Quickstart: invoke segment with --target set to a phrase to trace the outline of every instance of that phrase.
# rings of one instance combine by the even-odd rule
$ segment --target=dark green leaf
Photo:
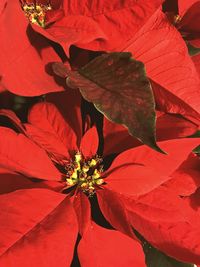
[[[128,128],[130,134],[142,141],[145,144],[160,152],[162,152],[160,148],[157,146],[155,138],[155,105],[151,85],[146,75],[145,71],[144,64],[131,58],[131,53],[116,53],[104,54],[96,58],[82,68],[77,71],[72,71],[68,70],[67,86],[74,88],[79,88],[82,95],[86,100],[93,103],[98,110],[102,113],[110,120],[116,123],[122,124]],[[57,64],[57,73],[59,73]]]
[[[194,56],[200,54],[200,48],[195,47],[189,43],[187,43],[188,51],[190,56]]]
[[[200,131],[198,130],[197,132],[192,135],[188,136],[191,138],[193,138],[200,137]]]
[[[199,129],[196,133],[188,137],[191,138],[195,138],[200,137],[200,132]],[[200,145],[198,146],[194,149],[193,148],[193,153],[200,154]]]
[[[194,267],[194,264],[180,262],[166,255],[160,251],[150,245],[139,233],[134,230],[135,233],[137,237],[141,240],[143,248],[145,255],[145,259],[147,267]]]
[[[193,153],[200,154],[200,146],[197,146],[193,151]]]

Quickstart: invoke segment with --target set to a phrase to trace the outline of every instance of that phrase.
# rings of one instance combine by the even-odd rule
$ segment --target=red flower
[[[69,56],[69,49],[71,45],[75,45],[89,49],[96,50],[118,50],[118,47],[125,44],[156,10],[162,2],[162,0],[153,1],[140,1],[140,3],[133,1],[126,2],[117,0],[113,2],[102,1],[95,4],[90,1],[75,1],[71,2],[59,0],[53,0],[49,1],[45,0],[36,1],[30,0],[19,0],[7,1],[5,0],[1,6],[0,19],[1,17],[0,36],[2,41],[0,47],[0,60],[1,58],[0,74],[2,77],[2,86],[15,93],[30,96],[43,94],[54,91],[60,91],[64,89],[55,82],[51,74],[50,62],[55,62],[60,60],[59,56],[54,50],[52,44],[49,40],[57,43],[62,46],[67,56]],[[16,32],[16,20],[21,27]],[[62,60],[66,61],[66,56],[60,54]]]
[[[1,194],[19,189],[15,192],[3,195],[0,199],[7,212],[1,212],[1,219],[4,223],[1,235],[4,255],[0,259],[1,264],[8,265],[16,256],[20,266],[22,259],[21,252],[25,250],[35,264],[41,264],[43,256],[50,262],[60,261],[60,267],[66,262],[70,265],[77,229],[77,225],[75,217],[76,212],[79,227],[79,231],[82,237],[78,249],[79,257],[83,266],[93,266],[92,260],[91,245],[95,240],[97,249],[94,254],[100,257],[101,262],[105,260],[104,266],[108,266],[108,260],[116,264],[116,256],[113,252],[100,249],[108,233],[112,236],[112,240],[123,240],[120,247],[127,245],[128,249],[124,251],[127,260],[131,262],[138,260],[138,266],[144,266],[144,261],[141,250],[136,241],[132,241],[118,233],[102,229],[91,221],[90,205],[87,197],[96,194],[101,211],[109,223],[117,230],[135,239],[131,226],[132,217],[128,218],[129,214],[124,210],[124,201],[128,198],[135,198],[149,192],[164,182],[169,180],[171,175],[187,157],[193,147],[199,143],[199,139],[183,139],[160,142],[159,144],[169,155],[160,154],[145,146],[134,148],[121,153],[113,162],[110,168],[103,170],[102,161],[96,154],[98,143],[97,133],[94,127],[88,130],[82,138],[76,135],[63,119],[53,104],[41,103],[34,106],[29,113],[28,124],[21,124],[14,114],[2,110],[1,114],[8,114],[20,133],[16,133],[11,129],[0,127],[1,142],[0,151],[1,166],[12,171],[12,173],[2,171],[1,186]],[[127,256],[126,252],[130,252],[128,243],[134,247],[138,254],[138,258]],[[122,266],[122,262],[117,257],[118,266]],[[45,182],[41,180],[35,182],[36,178],[49,180]],[[22,235],[26,239],[23,243]],[[11,200],[16,205],[11,205]],[[69,202],[73,202],[73,208]],[[43,241],[39,242],[41,236]],[[27,177],[19,175],[21,173]]]
[[[15,93],[28,96],[44,94],[48,92],[59,91],[63,90],[62,86],[55,82],[54,78],[49,73],[51,70],[49,63],[56,60],[61,60],[47,40],[33,31],[23,11],[19,0],[14,0],[12,1],[3,1],[2,10],[0,14],[0,35],[1,39],[0,50],[0,61],[1,59],[0,69],[1,83],[3,87]]]
[[[76,0],[72,2],[66,1],[56,1],[62,4],[64,13],[60,20],[55,20],[54,24],[44,29],[33,26],[33,28],[51,40],[55,41],[62,46],[67,55],[69,55],[69,48],[72,44],[92,50],[99,50],[116,51],[116,48],[126,43],[148,19],[157,9],[162,4],[163,0],[149,1],[145,1],[143,0],[139,2],[130,0],[125,2],[118,0],[108,2],[103,0],[93,4],[90,0],[86,0],[78,1]],[[53,11],[46,11],[47,19],[47,27],[48,25],[48,14]],[[49,3],[49,1],[37,1],[40,3],[42,2]],[[34,21],[31,21],[35,24],[40,24]],[[32,0],[27,2],[33,2]]]
[[[177,27],[181,33],[185,40],[186,40],[194,46],[200,48],[200,26],[198,22],[198,19],[200,15],[200,1],[196,0],[189,1],[183,0],[179,0],[178,6],[179,8],[179,15],[177,23]]]
[[[94,260],[101,263],[105,267],[109,264],[121,267],[124,263],[133,265],[134,264],[145,267],[144,258],[141,246],[138,242],[116,231],[108,230],[97,225],[92,221],[89,201],[80,188],[87,192],[92,193],[94,188],[83,187],[83,182],[79,183],[76,194],[73,197],[72,194],[60,194],[75,176],[73,170],[81,163],[81,168],[86,170],[87,166],[78,161],[81,154],[75,154],[75,162],[70,161],[69,156],[72,153],[71,148],[77,148],[76,143],[76,137],[71,128],[69,128],[55,107],[51,104],[42,103],[35,106],[29,114],[29,120],[32,124],[23,125],[12,112],[2,110],[0,115],[8,116],[21,133],[18,134],[9,129],[1,127],[0,132],[2,134],[6,133],[6,143],[7,149],[0,155],[7,169],[1,169],[0,174],[1,193],[0,202],[4,209],[1,210],[0,217],[2,223],[0,227],[2,232],[7,233],[1,237],[0,245],[0,261],[1,265],[12,266],[15,261],[15,266],[20,266],[31,261],[34,266],[42,266],[44,258],[45,264],[55,266],[70,266],[78,230],[82,236],[78,249],[78,253],[81,266],[94,266]],[[86,137],[84,137],[81,143],[81,150],[85,153],[89,153],[90,149],[86,149]],[[42,181],[34,182],[24,176],[35,178],[43,178],[50,181]],[[21,148],[17,157],[14,160],[14,149],[18,149],[19,144]],[[62,171],[58,171],[54,166],[53,161],[61,164],[59,167]],[[92,169],[95,158],[88,163]],[[93,177],[98,175],[93,169]],[[79,224],[78,228],[75,212],[76,212]],[[65,163],[64,173],[61,165]],[[50,160],[46,153],[48,153],[53,162]],[[25,250],[28,257],[24,258]],[[46,132],[42,131],[45,126]],[[25,176],[18,174],[19,173],[25,174]],[[88,138],[94,130],[93,128]],[[38,142],[38,146],[33,142]],[[96,177],[96,181],[101,180]],[[118,251],[118,256],[114,254]],[[30,136],[34,137],[31,141]],[[69,139],[72,143],[68,144]],[[106,241],[109,237],[110,242]],[[14,200],[15,205],[12,204]]]

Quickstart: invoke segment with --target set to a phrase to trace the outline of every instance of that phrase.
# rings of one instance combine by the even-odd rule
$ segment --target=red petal
[[[195,65],[197,71],[199,75],[200,78],[200,54],[197,55],[192,57],[192,59]]]
[[[188,50],[182,38],[177,30],[170,23],[164,14],[159,9],[138,32],[124,49],[124,51],[132,52],[134,58],[143,62],[146,68],[148,77],[159,85],[161,89],[160,94],[156,93],[157,87],[154,88],[154,90],[156,101],[162,107],[164,111],[172,113],[179,113],[184,116],[187,112],[196,119],[200,119],[200,108],[199,104],[200,100],[199,86],[200,82],[192,61],[188,54]]]
[[[140,243],[124,235],[117,231],[105,229],[106,228],[101,227],[94,223],[92,223],[88,230],[82,238],[79,244],[78,249],[78,254],[80,262],[82,267],[95,267],[99,266],[104,267],[113,266],[117,267],[128,266],[132,266],[145,267],[145,259],[143,251]]]
[[[142,195],[150,191],[158,186],[164,182],[170,179],[170,177],[166,175],[159,173],[154,169],[148,168],[150,167],[134,164],[130,165],[128,165],[115,170],[110,174],[108,174],[108,176],[105,180],[108,184],[106,187],[119,193],[127,195],[134,196]]]
[[[133,227],[139,232],[154,246],[168,255],[177,259],[180,261],[196,263],[200,263],[200,252],[199,235],[200,237],[199,223],[200,217],[195,214],[195,210],[188,206],[183,199],[162,186],[136,201],[126,202],[126,209]]]
[[[56,169],[46,153],[30,140],[22,134],[17,134],[9,128],[0,127],[0,166],[4,167],[16,172],[19,172],[27,176],[37,178],[51,180],[60,180],[61,175],[57,169]]]
[[[199,143],[199,138],[196,139],[180,139],[161,142],[158,142],[159,146],[165,151],[169,153],[168,155],[161,154],[145,146],[136,147],[136,148],[128,150],[120,154],[114,161],[110,168],[110,169],[104,174],[108,176],[105,180],[108,184],[108,186],[118,192],[125,194],[136,195],[140,195],[148,192],[152,190],[164,182],[170,179],[169,175],[170,175],[180,166],[190,153],[192,149],[196,147]]]
[[[77,143],[76,136],[73,130],[67,123],[61,115],[58,109],[53,104],[49,103],[39,103],[34,105],[32,109],[30,110],[28,118],[29,123],[43,131],[40,136],[40,138],[43,138],[43,145],[46,142],[48,148],[48,142],[49,140],[49,147],[57,151],[57,153],[63,154],[69,158],[70,151],[77,150]],[[50,134],[50,139],[47,138]]]
[[[192,34],[195,36],[196,34],[199,39],[200,24],[199,26],[198,20],[200,15],[200,3],[199,1],[195,1],[197,2],[190,6],[190,7],[185,13],[180,22],[179,27],[181,28],[180,30],[187,33],[187,32]],[[180,6],[180,10],[181,9],[184,7]],[[182,9],[181,12],[183,11]],[[192,0],[191,2],[193,2]]]
[[[10,171],[5,169],[0,169],[0,194],[3,194],[11,192],[19,189],[32,188],[34,183],[30,181],[31,180],[21,175],[16,174],[12,172],[8,172]]]
[[[2,195],[0,197],[1,212],[0,213],[1,229],[0,244],[0,266],[14,266],[18,267],[30,265],[30,262],[34,266],[70,266],[73,255],[74,247],[76,241],[77,231],[77,225],[75,215],[69,200],[64,195],[42,189],[35,189],[31,190],[20,190],[13,193]]]
[[[127,129],[121,125],[119,124],[114,123],[110,121],[106,118],[104,118],[103,132],[104,134],[104,153],[103,151],[104,156],[107,155],[114,153],[120,153],[125,150],[141,145],[141,142],[137,139],[130,135]]]
[[[189,156],[177,170],[171,175],[172,179],[171,179],[166,183],[162,186],[166,186],[169,190],[174,191],[177,195],[184,196],[188,196],[195,192],[200,185],[200,176],[199,178],[200,170],[200,160],[198,156],[194,154],[190,154]]]
[[[54,135],[54,134],[47,131],[44,131],[30,124],[26,124],[26,133],[28,137],[36,143],[37,143],[37,145],[46,151],[50,156],[51,154],[53,159],[54,158],[58,160],[66,159],[67,157],[69,160],[70,156],[67,149],[67,148],[58,138],[58,136]]]
[[[47,101],[52,102],[58,109],[62,115],[62,116],[67,122],[70,126],[75,132],[77,137],[77,141],[78,145],[80,145],[80,141],[82,134],[82,127],[81,106],[81,96],[79,92],[79,90],[71,90],[69,89],[64,92],[48,94],[46,97]]]
[[[79,231],[82,236],[87,230],[89,226],[91,218],[90,205],[89,201],[85,194],[81,192],[74,197],[73,204],[77,216],[79,227]]]
[[[190,7],[196,3],[200,1],[198,0],[188,0],[190,1],[186,0],[178,0],[179,15],[182,16],[187,12]]]
[[[96,155],[98,147],[99,141],[97,130],[95,126],[92,127],[92,128],[87,131],[84,135],[81,140],[80,149],[80,150],[86,158],[90,158]]]
[[[19,131],[20,132],[25,133],[25,128],[18,117],[16,115],[12,110],[4,109],[0,109],[0,116],[4,116],[10,119],[15,126]]]
[[[55,82],[53,77],[46,72],[52,72],[48,62],[60,61],[60,60],[53,48],[49,46],[48,42],[40,35],[39,35],[32,30],[29,25],[28,20],[21,8],[19,0],[14,0],[12,1],[8,1],[1,15],[0,39],[2,40],[0,44],[0,63],[1,61],[0,71],[2,78],[2,82],[5,88],[17,94],[29,96],[41,95],[50,92],[61,91],[64,89]],[[16,28],[16,20],[20,26]]]
[[[157,140],[161,141],[163,140],[180,138],[189,136],[193,134],[198,130],[198,126],[190,121],[180,116],[178,116],[171,114],[162,114],[157,120],[157,127],[156,132]]]
[[[38,181],[38,180],[35,182],[32,181],[28,178],[22,175],[9,171],[10,170],[0,168],[0,194],[3,194],[12,192],[16,190],[22,189],[37,188],[45,188],[50,189],[57,192],[61,192],[64,187],[63,183],[55,181]]]
[[[85,39],[81,40],[81,38],[77,44],[77,46],[87,49],[92,50],[105,51],[122,51],[118,48],[127,44],[127,43],[136,33],[140,28],[146,22],[162,3],[164,1],[160,0],[151,1],[145,0],[136,1],[128,0],[124,1],[118,0],[107,1],[103,0],[98,2],[98,4],[95,4],[89,0],[79,1],[77,0],[72,2],[68,1],[64,1],[64,6],[65,14],[76,14],[81,15],[85,18],[91,18],[100,28],[107,38],[106,40],[101,39],[89,40],[92,41],[88,44],[85,44]]]
[[[33,24],[32,28],[39,33],[49,39],[61,45],[67,56],[69,56],[69,49],[71,45],[76,45],[79,43],[83,43],[83,44],[91,42],[97,39],[102,39],[102,41],[107,38],[97,23],[91,18],[86,16],[76,15],[72,15],[66,14],[68,15],[64,17],[56,22],[51,26],[44,30],[44,29]]]
[[[104,190],[98,190],[97,193],[98,201],[101,211],[108,222],[117,230],[131,237],[135,237],[128,221],[127,215],[125,210],[123,204],[120,199],[120,195],[112,191],[105,188],[102,189]]]

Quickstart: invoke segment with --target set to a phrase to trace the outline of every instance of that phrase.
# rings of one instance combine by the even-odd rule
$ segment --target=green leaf
[[[198,48],[194,46],[189,43],[187,43],[188,51],[190,56],[194,56],[200,54],[200,48]]]
[[[193,151],[193,153],[198,154],[200,154],[200,145],[196,147]]]
[[[150,246],[148,243],[143,246],[146,260],[147,267],[193,267],[194,265],[192,264],[180,262],[168,256],[156,249],[151,246]]]
[[[199,129],[196,133],[188,137],[191,138],[195,138],[200,137],[200,131]],[[193,150],[192,152],[196,154],[200,154],[200,145],[198,146],[194,149]]]
[[[145,259],[147,267],[194,267],[194,264],[180,262],[175,259],[170,257],[166,255],[149,244],[138,232],[134,230],[134,231],[136,235],[140,240],[142,242],[142,246],[145,254]]]
[[[192,135],[188,136],[189,138],[193,138],[200,137],[200,130],[196,130],[198,131]]]
[[[86,100],[93,103],[98,110],[102,113],[110,120],[116,123],[121,124],[128,128],[130,134],[140,140],[145,144],[158,151],[163,152],[156,144],[155,131],[155,105],[151,85],[146,75],[144,64],[131,58],[131,53],[115,53],[104,54],[96,58],[86,65],[77,71],[72,71],[68,70],[68,73],[62,69],[63,77],[67,77],[67,85],[72,88],[79,88],[82,95]],[[54,65],[54,71],[59,75],[59,64]]]

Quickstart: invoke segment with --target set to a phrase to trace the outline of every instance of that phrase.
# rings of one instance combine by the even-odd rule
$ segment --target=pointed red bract
[[[74,210],[75,210],[79,226],[79,233],[83,236],[87,230],[90,224],[91,217],[90,206],[89,200],[88,200],[86,195],[82,192],[80,192],[74,197],[73,202]]]
[[[65,152],[64,156],[68,156],[69,158],[69,152],[72,151],[77,150],[77,143],[76,136],[73,130],[67,123],[61,115],[58,110],[53,104],[49,103],[39,103],[35,105],[34,105],[32,109],[30,110],[28,118],[28,122],[32,125],[36,127],[43,132],[44,140],[45,138],[46,142],[51,141],[50,145],[59,151],[59,150]],[[33,135],[31,131],[31,135],[33,136],[33,141],[34,139],[34,133],[33,131]],[[48,135],[50,135],[50,137],[48,140]],[[40,137],[42,138],[42,134]],[[41,115],[42,112],[42,117]]]
[[[84,135],[81,140],[80,149],[80,150],[86,158],[90,158],[96,155],[98,147],[99,141],[98,135],[96,127],[93,126],[92,128],[87,131]]]
[[[178,6],[179,10],[180,20],[177,25],[177,27],[181,33],[184,37],[184,39],[188,41],[187,42],[195,47],[200,48],[200,36],[199,34],[200,30],[200,26],[198,20],[199,20],[200,12],[200,1],[194,0],[190,1],[184,0],[179,0],[178,2]]]
[[[39,33],[49,39],[60,44],[63,48],[66,54],[69,55],[69,47],[72,45],[91,50],[104,51],[102,50],[113,51],[119,51],[118,47],[122,46],[128,42],[140,28],[157,9],[162,4],[163,0],[149,1],[143,1],[137,2],[131,0],[124,2],[120,0],[111,1],[104,0],[96,2],[92,2],[88,0],[80,1],[75,1],[71,2],[63,1],[63,7],[64,13],[62,19],[54,19],[57,21],[45,29],[33,24],[32,28]]]
[[[155,188],[162,183],[169,179],[169,177],[163,173],[163,174],[157,172],[156,170],[146,166],[141,163],[128,163],[126,166],[126,164],[119,166],[119,170],[117,167],[111,172],[113,173],[108,173],[108,175],[105,181],[107,184],[106,188],[107,187],[110,189],[122,194],[136,196],[144,194],[150,191],[154,188]]]
[[[52,190],[57,192],[61,192],[63,189],[63,183],[58,181],[37,181],[29,179],[29,178],[11,171],[7,169],[0,168],[0,194],[3,194],[12,192],[16,190],[25,189],[40,188],[44,188]]]
[[[149,1],[145,0],[135,1],[128,0],[126,1],[116,0],[112,1],[104,0],[92,2],[89,0],[79,1],[77,0],[72,2],[66,1],[65,0],[64,5],[65,15],[76,15],[76,16],[80,15],[88,21],[88,16],[94,22],[98,24],[103,33],[105,34],[106,38],[102,39],[97,39],[87,44],[84,43],[84,39],[79,41],[76,45],[83,48],[91,50],[104,51],[120,51],[119,47],[123,47],[148,20],[155,11],[159,8],[163,1],[164,0]]]
[[[82,267],[97,267],[99,266],[104,267],[113,266],[117,267],[128,266],[132,266],[145,267],[145,257],[140,243],[124,235],[117,231],[111,230],[106,229],[92,222],[88,230],[82,238],[79,244],[78,249],[78,254],[80,262]]]
[[[37,189],[31,190],[19,190],[9,194],[1,195],[0,198],[1,209],[0,216],[1,225],[0,250],[0,265],[5,266],[14,266],[18,267],[23,266],[28,266],[30,263],[34,266],[70,266],[73,255],[74,247],[76,241],[77,231],[77,226],[76,217],[68,198],[63,195],[47,190]]]
[[[98,190],[97,193],[98,202],[102,213],[109,223],[117,230],[131,237],[135,237],[129,223],[127,215],[122,202],[121,203],[120,195],[115,192],[112,191],[105,188],[101,189],[103,190]]]
[[[0,166],[11,170],[17,172],[19,172],[29,177],[36,177],[41,179],[54,180],[61,180],[61,175],[57,169],[54,166],[50,159],[45,152],[34,143],[22,134],[17,134],[12,130],[8,128],[0,127]]]
[[[64,17],[56,22],[50,27],[44,30],[43,28],[39,27],[36,25],[32,25],[32,28],[39,33],[44,36],[48,39],[53,41],[61,45],[67,56],[69,57],[69,49],[72,44],[74,45],[78,45],[80,43],[85,44],[89,43],[93,41],[100,40],[104,41],[107,37],[106,36],[97,23],[92,19],[88,17],[79,15],[66,15],[68,16]]]
[[[199,2],[199,0],[178,0],[178,7],[179,11],[178,9],[180,15],[183,16],[188,10],[190,8],[195,4]]]
[[[153,87],[156,101],[163,111],[171,113],[178,113],[184,116],[192,116],[195,120],[200,119],[200,107],[199,109],[200,95],[199,88],[200,82],[193,63],[188,53],[188,51],[184,41],[177,30],[170,23],[166,16],[160,11],[160,10],[159,9],[135,35],[123,49],[124,51],[128,51],[132,53],[134,58],[143,62],[145,65],[147,72],[147,76],[154,82]],[[162,92],[157,92],[158,89]]]
[[[48,155],[53,158],[59,160],[70,158],[67,148],[64,145],[59,138],[58,135],[56,135],[47,131],[43,131],[43,130],[37,128],[30,124],[26,124],[26,133],[28,137],[32,140],[40,147],[47,152]]]
[[[57,108],[59,110],[63,117],[74,131],[76,133],[78,146],[80,145],[80,141],[82,134],[82,127],[81,106],[81,95],[78,90],[70,90],[68,87],[65,92],[53,93],[47,95],[46,98],[47,101],[53,103]]]
[[[126,211],[133,227],[142,234],[144,238],[148,240],[151,244],[168,255],[177,259],[177,260],[196,264],[200,263],[200,250],[199,237],[200,233],[199,228],[199,214],[194,210],[192,205],[190,206],[186,203],[184,199],[179,196],[175,193],[162,186],[137,200],[130,200],[125,202]]]
[[[29,180],[28,178],[10,171],[6,169],[0,168],[0,194],[3,194],[12,192],[19,189],[33,188],[34,187],[34,183]]]
[[[5,109],[1,109],[0,112],[0,116],[4,116],[10,119],[14,125],[19,131],[20,132],[24,133],[25,132],[25,128],[18,117],[16,115],[12,110]]]
[[[154,151],[146,146],[142,146],[131,149],[124,152],[119,155],[113,162],[110,168],[106,171],[104,175],[106,176],[105,182],[107,183],[108,188],[113,189],[114,191],[129,195],[135,196],[144,194],[152,190],[160,185],[170,179],[170,175],[177,169],[188,156],[192,150],[199,144],[200,138],[192,138],[190,139],[183,139],[171,140],[162,142],[158,142],[159,146],[165,151],[168,152],[168,156]]]
[[[167,183],[163,184],[171,191],[174,191],[177,195],[184,196],[188,196],[194,193],[200,186],[200,160],[199,156],[196,155],[191,153],[188,157],[175,172],[171,175],[172,179],[170,179]]]

